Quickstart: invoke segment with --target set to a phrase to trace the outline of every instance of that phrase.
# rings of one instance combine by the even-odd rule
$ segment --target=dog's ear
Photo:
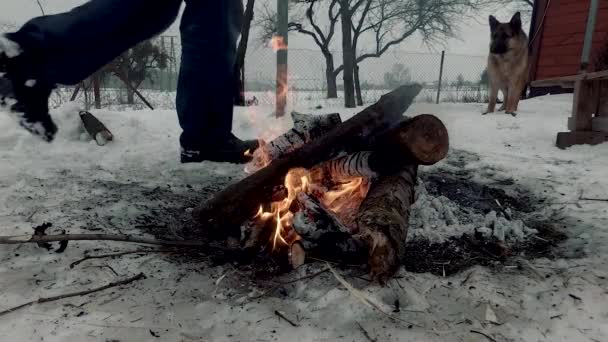
[[[489,18],[489,24],[492,32],[495,31],[496,27],[499,25],[499,21],[492,15],[490,15]]]
[[[520,32],[522,28],[521,16],[520,12],[516,12],[511,19],[510,24],[511,27],[514,32]]]

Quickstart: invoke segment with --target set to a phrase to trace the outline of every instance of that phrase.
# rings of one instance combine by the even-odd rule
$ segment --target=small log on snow
[[[359,259],[362,255],[365,247],[362,242],[353,237],[351,230],[340,222],[338,218],[313,197],[304,193],[297,194],[298,210],[294,217],[292,227],[297,233],[301,239],[298,242],[306,251],[320,257],[325,257],[345,259],[351,261],[354,259]]]
[[[320,137],[336,127],[342,122],[339,114],[337,113],[318,115],[302,114],[294,111],[292,112],[293,128],[269,143],[263,144],[253,153],[253,160],[247,168],[248,171],[256,171],[267,165],[270,161],[275,160],[302,146],[307,143]]]
[[[79,115],[83,123],[84,128],[89,134],[97,143],[99,146],[103,146],[109,141],[113,141],[113,135],[102,122],[89,112],[85,111],[80,111]]]
[[[359,230],[358,236],[366,243],[368,250],[368,263],[372,277],[382,282],[396,272],[405,254],[405,244],[407,235],[410,207],[414,203],[415,186],[417,174],[417,165],[411,165],[405,167],[402,171],[393,175],[381,177],[373,183],[366,198],[361,205],[356,220]]]
[[[309,168],[323,161],[330,159],[353,144],[361,145],[363,141],[368,141],[379,132],[383,131],[392,126],[402,118],[404,113],[422,88],[420,85],[408,85],[399,88],[385,95],[375,104],[364,110],[321,137],[293,151],[246,178],[225,188],[208,201],[193,210],[193,218],[203,226],[213,229],[229,229],[224,233],[239,234],[240,223],[253,216],[261,203],[268,203],[272,197],[276,186],[282,184],[285,176],[290,169],[296,167],[302,167]],[[404,127],[406,131],[416,124]]]

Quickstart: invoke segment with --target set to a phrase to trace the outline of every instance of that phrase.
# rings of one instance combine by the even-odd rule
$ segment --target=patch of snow
[[[359,280],[360,270],[340,274],[355,287],[391,308],[398,300],[401,310],[393,315],[414,324],[393,321],[357,300],[328,273],[284,287],[257,299],[267,288],[234,270],[233,265],[217,266],[207,262],[164,257],[158,254],[128,255],[113,259],[90,260],[70,270],[69,265],[89,251],[102,254],[138,248],[110,242],[73,242],[63,254],[50,253],[33,245],[0,246],[0,311],[37,298],[100,286],[144,271],[148,278],[121,288],[50,303],[40,303],[0,318],[0,334],[8,341],[105,341],[196,340],[227,341],[284,340],[311,341],[364,340],[358,322],[377,340],[458,341],[481,338],[470,334],[471,329],[482,331],[498,340],[545,341],[608,341],[608,231],[607,202],[579,200],[581,189],[586,197],[607,197],[608,145],[576,146],[562,151],[554,146],[556,133],[565,130],[572,105],[572,95],[555,95],[522,101],[517,118],[501,113],[480,116],[483,104],[414,104],[406,114],[434,113],[448,126],[451,147],[477,155],[457,167],[446,162],[422,170],[430,173],[436,167],[468,170],[475,174],[475,181],[491,184],[509,178],[546,200],[547,209],[560,211],[569,240],[560,246],[560,252],[574,257],[530,260],[535,272],[509,267],[475,268],[450,277],[409,273],[402,270],[385,288]],[[60,131],[51,145],[26,132],[6,113],[0,112],[0,234],[5,235],[31,234],[31,227],[46,221],[71,233],[119,233],[149,236],[144,229],[136,227],[141,217],[153,217],[154,224],[169,211],[176,217],[166,221],[166,232],[174,232],[172,225],[189,215],[186,211],[209,194],[244,175],[242,165],[208,163],[183,165],[179,163],[179,128],[174,110],[98,110],[93,113],[114,133],[115,142],[101,147],[89,138],[83,142],[78,108],[66,106],[51,111]],[[413,213],[410,238],[427,237],[440,241],[459,232],[475,230],[519,240],[529,233],[523,225],[501,222],[502,215],[462,216],[457,205],[450,200],[426,195],[421,185]],[[240,138],[273,137],[290,128],[290,118],[272,119],[272,106],[237,108],[234,121],[235,132]],[[331,107],[315,110],[316,101],[300,102],[294,108],[299,111],[321,113],[340,112],[344,121],[360,110]],[[276,281],[288,281],[318,271],[323,265],[306,265]],[[277,309],[300,325],[292,327],[274,315]],[[500,325],[487,324],[486,305],[490,306]]]
[[[20,45],[15,42],[9,39],[4,35],[0,35],[0,52],[1,52],[5,53],[7,57],[12,58],[16,57],[21,54],[22,51]]]

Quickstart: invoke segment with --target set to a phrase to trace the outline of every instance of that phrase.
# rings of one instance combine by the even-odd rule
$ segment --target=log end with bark
[[[394,175],[382,177],[373,183],[367,196],[360,207],[358,216],[356,220],[359,230],[359,238],[366,242],[368,253],[368,265],[373,279],[383,282],[397,271],[405,254],[405,244],[407,236],[410,207],[415,199],[415,186],[417,174],[417,165],[410,165]]]

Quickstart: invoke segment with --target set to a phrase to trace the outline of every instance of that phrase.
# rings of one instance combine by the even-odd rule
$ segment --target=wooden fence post
[[[442,81],[444,65],[445,55],[445,51],[442,51],[441,56],[440,69],[437,90],[436,104],[439,104],[440,100],[441,89],[442,85]]]

